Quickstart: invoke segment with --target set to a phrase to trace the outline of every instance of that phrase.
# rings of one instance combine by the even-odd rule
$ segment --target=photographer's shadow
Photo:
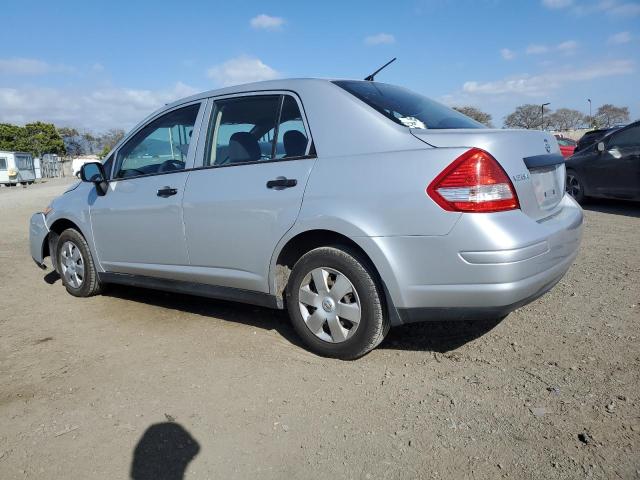
[[[130,475],[132,480],[182,480],[189,464],[200,452],[200,445],[180,424],[172,422],[164,422],[151,425],[145,432],[134,449]]]

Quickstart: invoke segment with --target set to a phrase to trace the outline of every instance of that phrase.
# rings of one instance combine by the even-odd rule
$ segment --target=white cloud
[[[610,16],[617,17],[630,17],[640,15],[640,3],[633,1],[609,0],[595,0],[597,1],[586,2],[574,5],[571,9],[572,12],[578,15],[585,15],[597,13],[604,13]]]
[[[547,95],[550,91],[558,89],[567,84],[577,82],[592,80],[597,78],[630,74],[634,71],[634,63],[629,60],[616,60],[606,62],[596,63],[582,69],[568,69],[535,75],[521,75],[495,81],[482,83],[475,81],[465,82],[462,89],[464,93],[469,94],[489,95],[516,94],[535,97]]]
[[[68,73],[73,71],[73,68],[63,65],[53,65],[41,60],[28,58],[8,58],[6,59],[0,59],[0,74],[9,75],[18,75],[31,76],[42,75],[52,73]]]
[[[578,42],[577,42],[573,40],[569,40],[561,43],[556,46],[556,50],[562,53],[569,55],[575,53],[575,52],[578,47]]]
[[[507,48],[504,48],[500,50],[500,51],[502,58],[506,60],[511,60],[515,58],[515,52]]]
[[[374,45],[388,44],[392,44],[396,42],[394,35],[386,33],[380,33],[365,37],[364,42],[367,45],[373,46]]]
[[[241,56],[229,60],[219,65],[214,66],[208,69],[207,76],[215,81],[218,85],[227,86],[273,79],[280,77],[280,73],[269,66],[263,63],[260,59],[247,56]]]
[[[532,44],[527,47],[526,52],[529,55],[538,55],[547,53],[552,51],[556,51],[568,55],[574,54],[580,44],[574,40],[568,40],[557,45],[550,46],[539,44]]]
[[[532,54],[536,55],[537,54],[542,54],[548,52],[549,48],[547,46],[543,45],[532,44],[532,45],[527,46],[526,53],[531,55]]]
[[[542,4],[546,7],[552,9],[560,9],[568,7],[572,5],[573,4],[573,0],[542,0]]]
[[[73,89],[39,88],[0,88],[0,122],[19,124],[40,120],[54,123],[58,126],[72,126],[77,128],[101,131],[111,128],[130,128],[158,108],[173,101],[196,93],[196,89],[178,81],[172,88],[165,90],[142,90],[126,88],[103,88],[92,91],[80,92]]]
[[[252,28],[256,29],[275,30],[280,30],[285,23],[285,19],[281,17],[272,16],[264,14],[260,14],[250,20],[250,24]]]
[[[632,40],[632,36],[629,31],[624,31],[613,35],[609,37],[607,43],[611,45],[615,45],[627,43],[631,41]]]
[[[620,3],[616,1],[604,1],[600,3],[603,5],[603,8],[609,15],[621,17],[628,17],[633,16],[640,15],[640,3],[631,3],[633,2]]]

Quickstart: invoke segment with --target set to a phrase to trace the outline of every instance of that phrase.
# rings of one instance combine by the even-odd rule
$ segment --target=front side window
[[[455,129],[468,128],[477,129],[486,127],[465,115],[428,98],[401,87],[381,83],[366,81],[334,81],[333,83],[345,90],[391,120],[406,127],[420,129]]]
[[[5,158],[0,158],[0,171],[6,171],[7,169],[7,159]]]
[[[199,109],[201,104],[196,104],[175,110],[153,121],[144,127],[119,150],[117,156],[117,171],[113,178],[126,178],[136,176],[170,172],[184,170],[191,142],[191,138]]]
[[[114,156],[112,155],[107,158],[107,159],[103,161],[103,167],[107,178],[110,178],[111,171],[113,164],[113,160]]]
[[[640,146],[640,125],[629,128],[627,128],[612,135],[609,141],[607,146],[609,149],[614,148],[623,148],[636,147]]]

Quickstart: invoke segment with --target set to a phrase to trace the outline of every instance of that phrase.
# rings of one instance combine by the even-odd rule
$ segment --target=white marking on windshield
[[[410,128],[425,129],[427,128],[425,124],[420,120],[416,118],[411,116],[406,116],[408,117],[399,117],[398,120],[405,126]]]

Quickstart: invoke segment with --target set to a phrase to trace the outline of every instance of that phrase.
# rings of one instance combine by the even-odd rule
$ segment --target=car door
[[[591,176],[596,183],[595,194],[603,196],[611,196],[619,198],[632,198],[638,195],[640,180],[640,124],[633,124],[610,135],[603,140],[605,148],[595,161]]]
[[[201,139],[204,152],[201,168],[195,169],[188,178],[183,204],[185,230],[194,279],[203,283],[263,292],[269,292],[268,279],[270,260],[277,243],[293,225],[301,207],[305,185],[315,161],[315,157],[308,125],[299,99],[294,94],[274,92],[219,98],[212,102],[207,139]]]
[[[200,111],[202,102],[197,102],[171,110],[153,119],[139,129],[117,150],[113,164],[108,190],[104,196],[95,196],[90,202],[90,214],[98,258],[103,268],[109,272],[125,273],[169,278],[173,278],[189,264],[182,221],[182,199],[188,174],[187,169],[193,165],[199,123],[202,118]]]

